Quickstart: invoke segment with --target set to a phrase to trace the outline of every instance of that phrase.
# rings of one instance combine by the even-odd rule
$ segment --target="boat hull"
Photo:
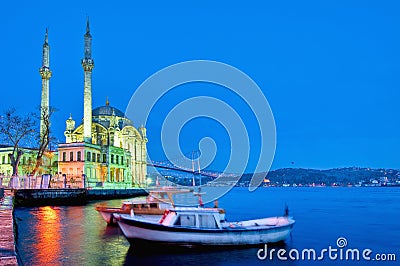
[[[169,227],[154,223],[148,223],[140,221],[131,220],[122,218],[117,222],[128,241],[132,244],[145,241],[160,244],[168,244],[180,246],[234,246],[257,245],[267,243],[273,243],[283,241],[289,236],[294,224],[293,220],[286,225],[282,226],[268,227],[260,226],[260,228],[242,229],[229,228],[225,229],[205,229],[178,227]]]

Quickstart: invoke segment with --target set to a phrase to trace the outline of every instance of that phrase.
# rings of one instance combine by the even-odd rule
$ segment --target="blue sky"
[[[41,65],[41,52],[45,29],[49,28],[50,57],[53,76],[50,82],[50,104],[58,109],[53,121],[53,131],[62,142],[65,122],[70,112],[78,123],[83,115],[83,71],[79,61],[83,55],[83,38],[86,16],[90,16],[95,66],[93,74],[93,107],[104,105],[107,95],[112,106],[125,110],[130,97],[138,86],[153,73],[172,64],[189,60],[204,59],[220,61],[231,65],[245,72],[259,85],[268,100],[275,117],[277,132],[276,154],[272,168],[290,167],[323,168],[351,166],[400,168],[400,128],[399,120],[400,78],[399,1],[258,1],[253,3],[232,1],[203,1],[199,2],[181,1],[106,1],[70,1],[62,3],[55,1],[40,2],[32,1],[3,1],[0,6],[1,43],[2,63],[0,67],[2,107],[17,107],[21,113],[34,111],[40,102],[41,79],[38,70]],[[182,149],[187,152],[197,148],[197,140],[206,135],[212,135],[217,142],[219,154],[210,168],[220,169],[226,161],[230,149],[226,142],[226,133],[222,127],[214,122],[198,119],[183,129],[181,137]],[[248,123],[249,131],[253,131],[254,119],[240,101],[213,87],[195,84],[189,89],[177,88],[174,95],[164,98],[160,114],[173,107],[174,100],[198,93],[222,98],[236,107]],[[149,137],[148,150],[154,159],[163,158],[159,143],[159,126],[163,119],[157,116],[147,125]],[[257,154],[257,140],[252,147],[252,154]],[[133,121],[139,126],[142,121]]]

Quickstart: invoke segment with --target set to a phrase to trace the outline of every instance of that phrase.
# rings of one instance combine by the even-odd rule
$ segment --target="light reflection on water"
[[[37,223],[33,225],[35,227],[33,232],[37,232],[38,236],[38,241],[33,244],[33,250],[37,250],[40,251],[40,256],[37,257],[39,263],[43,265],[53,263],[58,261],[58,254],[60,254],[61,247],[60,246],[61,232],[62,234],[59,212],[59,210],[48,207],[41,207],[39,212],[35,215],[37,219]]]
[[[354,248],[369,248],[377,252],[395,252],[400,259],[400,230],[398,219],[400,196],[400,188],[260,188],[250,194],[246,188],[236,188],[220,199],[219,205],[227,210],[227,217],[229,221],[279,215],[283,213],[285,202],[289,205],[290,211],[297,221],[291,238],[286,241],[286,249],[297,248],[312,248],[319,249],[326,248],[330,245],[335,246],[337,237],[346,237],[350,246]],[[18,228],[17,248],[24,265],[169,265],[255,265],[309,265],[310,261],[259,261],[256,256],[258,248],[252,248],[228,250],[217,250],[176,252],[167,249],[159,250],[144,250],[132,248],[122,235],[118,227],[107,227],[100,215],[94,210],[95,202],[85,206],[59,207],[21,208],[15,210],[15,217]],[[395,262],[371,262],[367,265],[396,265]],[[344,265],[341,261],[325,261],[324,265]],[[121,200],[107,201],[107,204],[117,206],[121,205]],[[362,264],[347,261],[345,265],[360,265]]]
[[[123,264],[125,258],[120,254],[125,254],[130,245],[120,233],[118,227],[107,227],[104,221],[98,215],[94,208],[93,203],[86,206],[57,207],[22,208],[15,210],[15,215],[18,227],[17,248],[23,262],[29,265],[119,265]]]

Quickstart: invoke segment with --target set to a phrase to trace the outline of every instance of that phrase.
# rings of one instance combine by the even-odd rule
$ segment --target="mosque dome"
[[[120,110],[114,107],[108,105],[104,106],[98,107],[92,110],[92,116],[112,116],[114,112],[115,116],[121,117],[123,117],[125,116],[123,112]]]
[[[98,107],[92,110],[92,116],[110,116],[114,115],[120,117],[125,117],[125,115],[123,112],[116,108],[109,105],[109,101],[107,96],[106,105],[104,106]]]

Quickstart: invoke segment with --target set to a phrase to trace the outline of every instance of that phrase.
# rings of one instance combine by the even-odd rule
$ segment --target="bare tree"
[[[39,141],[38,140],[38,145],[35,165],[31,173],[33,175],[35,175],[38,170],[43,164],[43,157],[45,154],[49,149],[49,145],[54,142],[55,142],[55,138],[51,135],[51,118],[55,110],[52,106],[48,108],[40,108],[40,111],[39,120],[43,121],[42,130],[38,137]]]
[[[24,116],[17,115],[15,108],[11,108],[5,111],[4,110],[4,115],[0,117],[0,135],[5,143],[13,147],[13,151],[8,155],[10,159],[10,163],[12,167],[12,176],[18,176],[18,167],[21,158],[23,154],[23,150],[19,147],[28,142],[30,138],[34,136],[35,128],[36,124],[31,113]]]

